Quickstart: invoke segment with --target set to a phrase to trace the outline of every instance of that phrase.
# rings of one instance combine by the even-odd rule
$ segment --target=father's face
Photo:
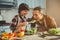
[[[38,18],[39,20],[40,15],[40,11],[36,10],[33,10],[33,18],[37,20]]]

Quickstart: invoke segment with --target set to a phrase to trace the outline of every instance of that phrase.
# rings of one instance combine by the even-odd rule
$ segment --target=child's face
[[[28,11],[29,10],[23,10],[19,13],[23,16],[27,15]]]
[[[33,18],[37,20],[38,19],[40,18],[40,11],[36,10],[33,10]]]

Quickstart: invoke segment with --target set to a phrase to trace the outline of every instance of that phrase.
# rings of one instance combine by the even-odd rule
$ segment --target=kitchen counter
[[[60,33],[59,33],[55,35],[52,35],[48,34],[50,35],[45,35],[45,37],[43,39],[40,35],[40,34],[31,35],[27,35],[24,37],[22,38],[25,40],[60,40]],[[60,28],[56,28],[59,29],[60,31]]]
[[[2,23],[4,24],[0,24],[0,26],[7,26],[11,24],[9,23]]]
[[[25,40],[41,40],[43,39],[37,36],[39,35],[29,35],[22,38]]]
[[[43,38],[41,36],[40,38],[38,34],[36,35],[27,35],[20,39],[25,40],[60,40],[60,37],[56,36],[47,36]]]

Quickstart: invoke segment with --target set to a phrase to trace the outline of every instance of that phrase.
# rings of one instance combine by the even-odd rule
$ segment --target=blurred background
[[[32,15],[32,9],[37,6],[41,6],[43,10],[44,11],[45,11],[46,5],[46,0],[0,0],[1,1],[3,2],[0,2],[0,4],[1,8],[0,6],[1,15],[3,15],[3,20],[6,20],[6,22],[10,23],[13,17],[17,14],[18,14],[18,10],[19,4],[24,3],[28,4],[30,8],[29,12],[28,13],[27,17],[31,17]]]
[[[42,7],[42,10],[43,12],[48,15],[54,17],[57,23],[58,27],[60,27],[60,0],[0,0],[0,21],[2,21],[2,20],[5,21],[6,23],[11,23],[11,21],[12,19],[15,15],[18,14],[18,6],[19,6],[19,4],[21,4],[21,3],[25,3],[29,5],[30,9],[28,13],[27,18],[30,18],[32,15],[32,9],[37,6],[41,6]],[[8,28],[10,25],[7,26]],[[6,25],[5,25],[6,26]]]

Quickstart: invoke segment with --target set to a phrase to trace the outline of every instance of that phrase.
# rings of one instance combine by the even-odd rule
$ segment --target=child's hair
[[[29,10],[29,6],[25,3],[21,3],[19,6],[18,11],[19,14],[22,10]]]

